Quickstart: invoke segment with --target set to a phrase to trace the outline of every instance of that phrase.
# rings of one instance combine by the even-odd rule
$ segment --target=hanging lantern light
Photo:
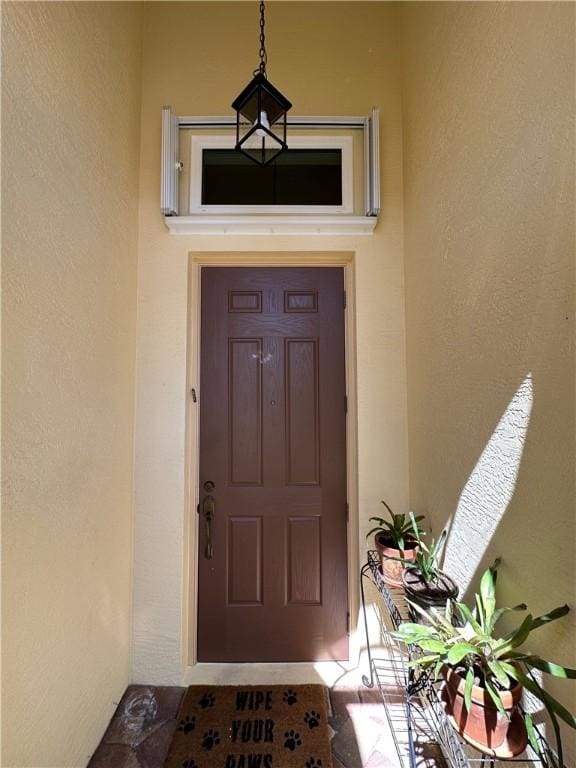
[[[236,148],[256,163],[266,165],[284,150],[288,148],[286,141],[286,114],[293,105],[268,81],[266,72],[267,56],[265,45],[265,2],[260,0],[260,63],[258,69],[254,71],[252,80],[232,103],[232,107],[236,112]]]

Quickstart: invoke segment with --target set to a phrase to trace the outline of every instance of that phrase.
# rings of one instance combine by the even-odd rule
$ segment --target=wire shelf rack
[[[367,563],[361,569],[361,594],[370,674],[362,677],[365,687],[379,689],[391,736],[396,749],[400,768],[496,768],[503,765],[513,768],[544,768],[547,764],[530,747],[517,758],[499,758],[479,752],[461,739],[446,714],[442,702],[442,683],[431,681],[426,674],[420,674],[408,666],[409,656],[406,646],[395,639],[392,633],[404,621],[412,621],[403,589],[388,586],[383,580],[378,552],[369,550]],[[376,588],[380,600],[372,605],[379,632],[378,649],[371,648],[366,597],[366,582]],[[550,750],[539,728],[537,734],[545,753]],[[383,603],[385,610],[380,610]]]

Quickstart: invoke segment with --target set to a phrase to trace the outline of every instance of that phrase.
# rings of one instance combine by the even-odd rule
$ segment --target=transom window
[[[321,205],[340,206],[342,202],[342,149],[289,149],[283,152],[267,165],[258,165],[234,149],[202,149],[202,180],[201,205]]]
[[[311,136],[290,138],[290,148],[266,166],[260,166],[230,147],[230,138],[211,136],[191,136],[190,213],[353,213],[353,174],[352,141],[350,137]]]

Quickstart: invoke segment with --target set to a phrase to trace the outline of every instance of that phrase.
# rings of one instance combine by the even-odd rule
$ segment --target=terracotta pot
[[[435,608],[443,613],[446,608],[446,603],[457,598],[459,589],[455,582],[445,573],[439,572],[437,581],[431,582],[426,581],[421,571],[415,568],[407,568],[402,574],[402,580],[406,595],[410,600],[425,610]],[[425,622],[419,613],[416,618],[416,622]]]
[[[396,549],[391,540],[384,533],[377,533],[375,536],[375,544],[380,556],[382,573],[385,582],[391,586],[402,587],[402,575],[404,568],[404,564],[398,559],[392,558],[403,558],[407,560],[414,560],[418,549],[416,541],[408,537],[406,539],[406,549],[402,550]]]
[[[443,694],[447,714],[453,719],[455,726],[462,737],[477,748],[488,754],[499,754],[510,756],[516,756],[525,750],[528,741],[524,722],[517,709],[522,693],[522,685],[517,683],[511,691],[500,691],[500,696],[507,716],[501,714],[484,688],[472,686],[472,702],[469,712],[466,708],[464,698],[465,680],[450,667],[445,667],[443,671],[446,683]]]

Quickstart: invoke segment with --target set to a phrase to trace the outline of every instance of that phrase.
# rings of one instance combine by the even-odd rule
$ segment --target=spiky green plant
[[[422,575],[425,582],[429,584],[437,581],[441,572],[439,563],[441,554],[447,535],[447,530],[443,530],[438,540],[432,539],[429,546],[424,540],[422,533],[417,521],[412,512],[409,512],[412,534],[418,545],[417,551],[413,560],[403,559],[406,569],[418,570]]]
[[[378,523],[378,525],[370,530],[366,536],[367,538],[376,532],[380,532],[391,539],[396,549],[401,550],[407,549],[405,545],[407,539],[413,538],[413,520],[421,536],[424,532],[417,524],[425,517],[422,515],[415,517],[410,512],[411,518],[408,518],[404,513],[395,514],[386,502],[383,499],[381,502],[389,513],[390,517],[390,521],[377,517],[371,517],[370,521]]]
[[[517,682],[542,702],[550,716],[556,735],[559,765],[563,765],[562,747],[558,717],[571,727],[576,729],[576,718],[543,688],[530,673],[533,669],[561,678],[576,679],[576,670],[545,660],[535,654],[521,649],[532,631],[564,616],[570,611],[568,605],[559,606],[548,613],[535,618],[529,613],[516,628],[501,636],[496,631],[497,624],[507,613],[527,611],[527,607],[524,603],[511,607],[497,608],[495,590],[499,560],[482,575],[479,594],[475,594],[475,604],[472,609],[462,602],[454,602],[456,627],[453,622],[452,605],[448,602],[444,613],[433,608],[425,610],[411,602],[413,609],[426,617],[428,624],[402,623],[394,634],[396,638],[421,650],[423,654],[415,657],[408,663],[412,666],[431,671],[434,679],[438,679],[445,664],[454,668],[464,677],[464,700],[467,711],[471,705],[473,685],[477,677],[500,713],[506,715],[498,691],[511,689]],[[550,753],[544,755],[544,748],[537,737],[531,715],[524,713],[530,744],[552,768],[554,763]]]

